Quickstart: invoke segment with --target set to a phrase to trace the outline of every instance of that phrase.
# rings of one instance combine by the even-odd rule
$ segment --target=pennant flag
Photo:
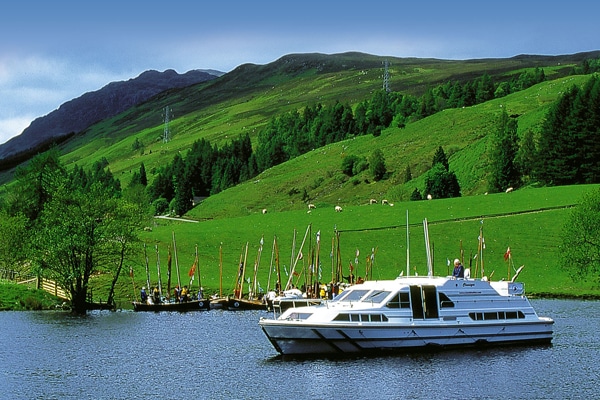
[[[317,243],[320,243],[320,230],[319,230],[316,235],[316,239]]]
[[[508,246],[506,253],[504,255],[504,260],[507,261],[511,256],[510,246],[509,248]]]
[[[303,253],[301,252],[300,251],[298,259],[301,259],[299,260],[303,259]]]
[[[190,277],[193,277],[195,273],[197,266],[197,260],[195,260],[193,264],[188,273],[189,278]]]
[[[133,268],[134,267],[130,266],[129,273],[129,274],[132,279],[134,276]]]
[[[297,272],[295,271],[294,270],[293,275],[297,277],[301,275]]]
[[[352,272],[354,268],[354,267],[352,263],[350,263],[349,266],[350,271]]]

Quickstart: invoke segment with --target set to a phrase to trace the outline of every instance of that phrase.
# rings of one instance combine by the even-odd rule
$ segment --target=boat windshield
[[[368,290],[355,290],[349,289],[351,290],[345,290],[332,301],[341,302],[345,302],[358,301],[370,291]]]
[[[343,292],[333,300],[339,302],[358,302],[381,303],[390,295],[391,291],[375,290],[370,290],[358,289],[354,290],[350,289]]]
[[[364,302],[380,303],[383,301],[389,296],[391,292],[389,291],[375,290],[370,293],[361,300]]]

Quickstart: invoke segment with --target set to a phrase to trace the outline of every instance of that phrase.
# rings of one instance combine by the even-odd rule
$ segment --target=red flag
[[[130,266],[129,274],[132,279],[134,275],[133,268],[134,267]]]
[[[352,264],[353,263],[350,263],[349,268],[351,272],[352,272],[354,268]]]
[[[301,275],[297,272],[295,271],[294,270],[293,275],[297,277]]]
[[[190,270],[189,271],[188,275],[189,277],[193,277],[195,273],[197,265],[197,260],[195,260]]]
[[[504,255],[504,260],[507,261],[511,256],[510,246],[509,248],[508,246],[506,253]]]

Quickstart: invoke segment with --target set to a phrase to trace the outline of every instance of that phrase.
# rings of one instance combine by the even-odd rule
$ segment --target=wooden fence
[[[67,295],[66,291],[62,288],[54,281],[46,279],[40,278],[34,278],[18,282],[18,284],[35,284],[35,288],[41,289],[59,298],[66,300],[71,300]]]

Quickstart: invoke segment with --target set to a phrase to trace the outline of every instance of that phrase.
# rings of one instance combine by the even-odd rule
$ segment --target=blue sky
[[[0,144],[22,132],[33,119],[48,114],[65,102],[113,81],[130,79],[149,69],[164,70],[170,68],[182,73],[192,69],[216,69],[226,72],[243,63],[266,64],[288,53],[318,52],[327,54],[354,51],[398,57],[430,57],[446,59],[466,59],[496,57],[511,57],[518,54],[567,54],[600,49],[600,4],[580,0],[535,2],[507,0],[501,1],[382,1],[378,0],[350,1],[244,1],[222,0],[211,2],[196,0],[101,0],[20,0],[4,4],[0,16]]]

